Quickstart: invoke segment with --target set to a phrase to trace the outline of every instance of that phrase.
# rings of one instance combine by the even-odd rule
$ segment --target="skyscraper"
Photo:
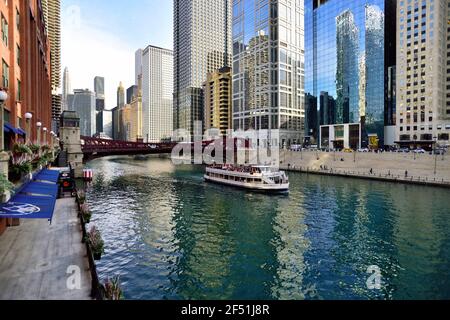
[[[61,79],[61,15],[60,0],[42,0],[41,2],[47,31],[50,44],[50,60],[51,70],[52,92],[52,117],[55,123],[59,123],[59,117],[62,111]]]
[[[63,111],[68,110],[67,100],[67,96],[72,93],[69,71],[67,67],[65,67],[63,77],[62,99],[62,109]]]
[[[94,78],[94,91],[96,95],[96,109],[97,111],[101,111],[105,109],[105,81],[104,77],[100,77],[98,76]]]
[[[230,64],[231,40],[232,9],[231,0],[200,0],[196,1],[174,0],[174,95],[173,128],[177,129],[181,128],[193,132],[194,122],[203,120],[203,111],[204,105],[202,87],[203,82],[206,81],[207,74]]]
[[[120,82],[119,87],[117,89],[117,105],[120,109],[121,108],[125,105],[125,90],[123,86],[122,82]]]
[[[81,135],[91,137],[96,133],[96,126],[95,93],[87,89],[76,89],[73,94],[69,94],[67,99],[68,103],[68,107],[69,111],[76,111],[80,119],[80,125]]]
[[[134,85],[130,87],[129,87],[126,92],[126,103],[130,105],[134,97],[137,97],[138,93],[138,85]]]
[[[136,70],[142,70],[142,75],[136,75],[138,82],[142,82],[142,137],[145,141],[158,142],[165,138],[172,137],[173,126],[173,51],[153,46],[149,46],[143,50],[138,50],[136,62]],[[138,57],[138,52],[142,52],[142,57]],[[141,67],[137,66],[142,63]]]
[[[225,67],[217,71],[209,74],[204,85],[205,107],[205,113],[204,117],[206,130],[211,129],[218,129],[222,135],[227,135],[227,130],[232,129],[232,77],[231,68]]]
[[[389,125],[386,115],[388,108],[392,107],[388,98],[389,72],[395,65],[396,48],[395,44],[396,34],[395,30],[396,20],[396,0],[375,0],[357,1],[335,0],[305,0],[305,72],[306,76],[305,90],[307,94],[317,97],[324,93],[328,93],[328,98],[335,101],[335,119],[334,124],[361,124],[362,145],[369,146],[369,136],[375,138],[370,140],[374,148],[384,143],[385,127]],[[319,130],[314,138],[319,139]],[[325,122],[318,125],[327,125]]]
[[[304,127],[305,100],[304,93],[304,1],[275,1],[255,0],[233,0],[233,130],[246,130],[250,129],[265,130],[280,129],[281,144],[288,145],[302,142]]]
[[[397,100],[396,107],[397,129],[397,141],[402,147],[419,146],[429,149],[433,147],[435,141],[442,146],[449,145],[450,123],[450,0],[424,0],[415,2],[400,1],[397,12],[398,16],[397,71]]]

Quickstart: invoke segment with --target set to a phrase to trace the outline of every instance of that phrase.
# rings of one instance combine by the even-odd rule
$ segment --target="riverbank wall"
[[[280,154],[280,166],[283,170],[315,174],[347,177],[400,183],[417,184],[450,188],[450,155],[442,156],[437,156],[426,154],[386,153],[354,153],[332,152],[320,152],[312,151],[296,152],[283,150]]]

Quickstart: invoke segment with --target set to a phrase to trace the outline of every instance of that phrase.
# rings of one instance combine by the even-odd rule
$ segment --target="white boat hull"
[[[289,192],[289,183],[281,184],[273,184],[249,183],[236,181],[224,179],[216,177],[210,177],[212,176],[205,175],[204,177],[205,181],[231,186],[249,190],[264,192]]]

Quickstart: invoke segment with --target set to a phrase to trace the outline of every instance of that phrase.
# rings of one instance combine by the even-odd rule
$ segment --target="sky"
[[[116,106],[116,93],[118,85],[122,81],[125,89],[134,84],[134,55],[137,49],[152,45],[172,49],[173,45],[172,5],[174,1],[166,0],[61,0],[62,72],[67,66],[70,74],[72,89],[88,89],[93,90],[94,76],[105,76],[106,102],[107,109],[111,109]]]

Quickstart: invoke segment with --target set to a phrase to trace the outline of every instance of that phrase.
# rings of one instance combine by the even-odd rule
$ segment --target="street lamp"
[[[44,132],[43,137],[43,144],[46,145],[47,143],[47,129],[45,126],[43,129],[43,134]]]
[[[4,151],[4,136],[3,138],[4,130],[4,104],[7,99],[8,99],[8,95],[6,91],[0,89],[0,110],[1,108],[0,115],[0,152]]]
[[[30,113],[26,113],[25,115],[26,123],[26,142],[29,143],[30,143],[31,133],[31,120],[33,117],[34,116]]]
[[[41,122],[37,122],[36,124],[37,128],[37,144],[40,145],[41,141],[41,130],[42,124]]]

